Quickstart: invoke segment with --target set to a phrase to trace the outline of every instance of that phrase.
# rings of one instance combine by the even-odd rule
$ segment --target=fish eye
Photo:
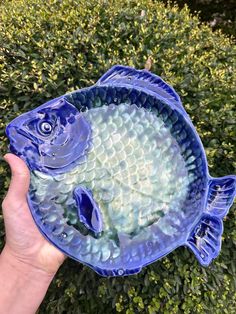
[[[38,128],[39,132],[43,135],[50,135],[52,131],[53,128],[51,123],[46,121],[41,121],[38,126]]]

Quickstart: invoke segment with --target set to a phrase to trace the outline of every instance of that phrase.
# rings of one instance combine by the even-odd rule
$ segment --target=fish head
[[[31,170],[36,170],[50,174],[58,174],[65,173],[78,163],[85,154],[89,146],[91,131],[90,125],[76,107],[69,103],[63,96],[54,100],[50,101],[31,111],[21,115],[12,121],[6,128],[6,133],[10,141],[9,149],[13,153],[23,159]]]

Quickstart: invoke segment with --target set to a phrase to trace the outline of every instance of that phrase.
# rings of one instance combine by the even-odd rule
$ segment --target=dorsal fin
[[[137,70],[131,67],[124,66],[120,65],[116,65],[109,70],[98,80],[97,85],[111,85],[113,84],[125,86],[130,85],[139,87],[143,89],[146,89],[155,94],[160,99],[175,106],[185,112],[184,107],[183,109],[182,103],[179,96],[171,86],[169,85],[158,76],[146,70]]]

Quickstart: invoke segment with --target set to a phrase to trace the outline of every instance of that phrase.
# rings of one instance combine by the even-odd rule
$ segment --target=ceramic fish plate
[[[115,66],[108,71],[94,86],[66,94],[14,119],[7,127],[6,132],[10,141],[10,151],[23,159],[31,170],[31,182],[28,197],[28,203],[34,219],[39,229],[46,238],[68,256],[89,266],[102,276],[120,276],[138,273],[142,267],[159,259],[180,246],[189,246],[201,264],[207,266],[220,252],[223,225],[222,221],[234,199],[236,187],[236,176],[213,178],[209,176],[206,158],[201,141],[175,90],[159,77],[145,70],[139,71],[129,67]]]

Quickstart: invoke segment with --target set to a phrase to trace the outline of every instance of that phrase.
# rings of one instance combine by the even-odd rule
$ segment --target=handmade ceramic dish
[[[64,95],[50,101],[33,110],[18,117],[9,124],[6,131],[10,142],[10,151],[25,160],[31,172],[31,182],[28,197],[28,203],[33,217],[39,229],[46,238],[68,256],[89,266],[103,276],[120,276],[138,273],[142,267],[159,259],[180,246],[189,246],[201,264],[206,266],[219,254],[223,227],[222,220],[234,200],[236,176],[213,178],[209,176],[206,158],[201,141],[175,90],[159,77],[145,70],[139,71],[129,67],[116,66],[111,69],[93,86]]]

